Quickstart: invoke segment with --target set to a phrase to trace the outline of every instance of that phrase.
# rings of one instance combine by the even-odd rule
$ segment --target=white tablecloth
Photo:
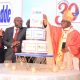
[[[12,64],[0,64],[0,80],[80,80],[80,71],[74,70],[67,70],[55,72],[52,71],[51,66],[47,65],[39,64],[21,64],[23,63],[19,64],[15,64],[11,63]]]

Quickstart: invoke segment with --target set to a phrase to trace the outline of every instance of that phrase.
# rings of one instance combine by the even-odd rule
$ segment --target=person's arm
[[[1,28],[0,31],[0,45],[1,49],[3,45],[3,36],[4,32]]]
[[[2,43],[3,34],[3,30],[1,28],[0,30],[0,43]]]
[[[70,52],[75,56],[79,58],[80,58],[80,33],[78,31],[74,30],[71,34],[68,35],[67,41],[67,45],[69,49]]]
[[[5,46],[10,47],[11,47],[12,43],[12,40],[8,40],[10,39],[9,36],[9,29],[6,29],[4,33],[3,40]]]

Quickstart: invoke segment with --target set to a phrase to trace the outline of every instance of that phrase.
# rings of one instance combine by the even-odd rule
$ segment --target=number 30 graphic
[[[79,13],[79,9],[77,4],[76,3],[72,3],[69,5],[66,3],[64,2],[60,4],[59,3],[58,10],[62,11],[60,12],[62,15],[67,8],[70,10],[72,10],[73,7],[74,11],[73,13],[72,11],[73,17],[74,15],[73,21],[77,19]],[[59,20],[60,16],[57,15],[55,18],[55,22],[56,24],[60,24],[61,23],[57,20]],[[63,10],[62,7],[62,6],[64,6]]]

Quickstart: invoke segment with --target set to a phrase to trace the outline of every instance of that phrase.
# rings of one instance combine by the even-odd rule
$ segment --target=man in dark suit
[[[15,17],[14,22],[15,25],[13,27],[10,27],[6,29],[4,34],[3,40],[4,39],[4,45],[7,46],[7,50],[5,54],[5,61],[12,61],[12,62],[16,62],[16,57],[15,54],[16,52],[19,52],[20,53],[21,52],[21,44],[22,44],[22,40],[25,40],[25,37],[26,37],[26,27],[22,27],[22,24],[23,22],[21,17]],[[16,35],[16,40],[13,39],[15,38]],[[15,51],[15,49],[17,50]],[[17,29],[17,32],[16,32]],[[17,33],[17,34],[16,34]]]

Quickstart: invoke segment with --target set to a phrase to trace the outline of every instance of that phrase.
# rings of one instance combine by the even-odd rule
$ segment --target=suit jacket
[[[15,55],[13,52],[13,48],[11,47],[13,40],[14,27],[11,27],[6,29],[3,37],[4,45],[7,46],[7,50],[5,55],[5,59],[8,60],[12,60],[13,55]],[[20,41],[20,44],[17,49],[18,49],[18,52],[21,52],[21,46],[22,40],[25,40],[26,38],[26,27],[21,27],[18,34],[17,40]]]

